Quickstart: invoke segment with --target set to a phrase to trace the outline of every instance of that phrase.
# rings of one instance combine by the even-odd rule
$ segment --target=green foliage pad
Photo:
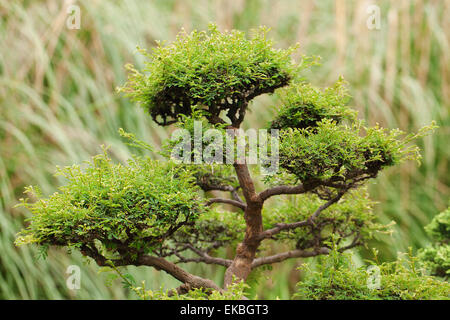
[[[166,125],[177,121],[180,115],[190,115],[193,106],[200,105],[207,111],[209,119],[215,122],[222,111],[226,111],[232,123],[237,125],[242,121],[248,101],[260,94],[273,92],[277,88],[287,85],[298,65],[294,64],[290,56],[295,47],[284,50],[273,48],[273,42],[266,37],[267,29],[263,28],[254,31],[250,39],[246,38],[244,33],[236,30],[220,33],[215,25],[210,25],[208,32],[194,31],[189,34],[181,32],[175,41],[169,44],[161,43],[150,53],[140,50],[148,58],[145,69],[141,72],[129,65],[130,74],[127,85],[120,89],[131,99],[140,103],[151,115],[158,124]]]
[[[82,248],[118,250],[123,247],[130,249],[120,252],[126,255],[141,251],[148,252],[160,247],[161,243],[183,225],[195,220],[204,209],[198,195],[198,188],[194,183],[194,178],[183,169],[170,162],[161,162],[145,158],[135,157],[125,165],[113,163],[104,150],[104,154],[97,155],[89,162],[85,162],[85,168],[76,165],[59,170],[58,174],[63,175],[69,182],[48,198],[42,198],[37,188],[27,188],[28,192],[40,199],[32,204],[23,199],[22,204],[32,212],[29,227],[21,232],[16,240],[16,244],[34,243],[45,246],[55,245]]]

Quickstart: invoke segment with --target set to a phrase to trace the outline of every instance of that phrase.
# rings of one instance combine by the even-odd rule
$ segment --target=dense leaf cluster
[[[348,186],[369,178],[374,178],[381,169],[397,164],[406,159],[420,159],[417,146],[407,146],[410,141],[424,134],[428,128],[423,129],[417,135],[410,135],[401,139],[402,132],[398,130],[388,130],[378,126],[372,127],[364,127],[361,122],[356,122],[350,125],[343,124],[339,125],[333,120],[325,118],[311,127],[302,129],[290,128],[282,130],[280,134],[280,167],[295,176],[304,183],[313,184],[319,181],[326,181],[337,186]]]
[[[304,129],[317,126],[317,123],[324,119],[331,119],[338,123],[345,119],[356,120],[356,112],[347,106],[350,97],[345,86],[345,81],[341,78],[333,86],[324,89],[318,88],[306,82],[300,82],[292,84],[286,88],[280,89],[279,95],[280,97],[280,104],[277,117],[270,123],[270,127],[274,129],[282,129],[289,128]]]
[[[248,102],[257,95],[273,92],[277,88],[285,86],[291,78],[291,74],[296,67],[290,56],[294,48],[283,50],[274,48],[272,41],[266,38],[267,29],[263,28],[257,29],[249,40],[241,31],[219,32],[215,25],[210,25],[209,32],[195,31],[189,34],[181,32],[175,41],[169,44],[160,43],[151,53],[143,52],[148,59],[145,69],[141,72],[129,66],[131,72],[126,86],[121,90],[144,107],[158,124],[166,125],[177,121],[180,115],[190,115],[193,106],[201,106],[207,113],[209,119],[217,124],[221,112],[225,111],[232,124],[237,125],[242,121]]]
[[[373,127],[366,127],[363,122],[357,120],[357,113],[348,105],[349,97],[345,81],[341,78],[333,86],[322,89],[302,81],[294,81],[288,86],[279,91],[280,101],[276,118],[270,123],[270,127],[280,130],[279,164],[282,169],[277,176],[289,174],[299,181],[313,188],[317,186],[333,187],[340,189],[353,187],[364,180],[376,177],[379,171],[386,167],[392,166],[406,159],[419,160],[420,155],[416,146],[408,145],[414,140],[425,135],[429,130],[436,128],[434,124],[423,128],[416,134],[405,135],[399,129],[389,130],[377,126]]]

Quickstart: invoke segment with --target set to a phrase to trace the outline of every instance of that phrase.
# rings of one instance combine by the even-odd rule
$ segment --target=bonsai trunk
[[[253,182],[251,178],[246,164],[239,164],[235,163],[234,165],[247,205],[244,212],[244,216],[246,224],[246,230],[243,242],[238,245],[237,248],[235,257],[232,263],[227,269],[225,274],[224,283],[225,288],[233,282],[233,276],[235,276],[237,280],[246,280],[252,269],[252,264],[261,241],[260,234],[263,230],[261,210],[262,211],[263,202],[255,191]]]

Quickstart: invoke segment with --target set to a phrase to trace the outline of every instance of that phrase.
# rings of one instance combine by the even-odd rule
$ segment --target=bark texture
[[[241,164],[235,163],[234,167],[247,204],[244,211],[244,216],[246,224],[246,230],[243,242],[237,246],[235,258],[230,266],[226,270],[224,281],[225,288],[233,282],[233,275],[238,280],[246,280],[252,269],[252,264],[261,241],[260,235],[263,231],[262,216],[262,210],[263,202],[260,197],[256,194],[253,182],[246,164]]]

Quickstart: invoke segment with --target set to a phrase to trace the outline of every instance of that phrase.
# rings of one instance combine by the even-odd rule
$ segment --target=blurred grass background
[[[101,144],[111,145],[114,158],[125,160],[132,152],[120,139],[117,130],[119,126],[156,146],[170,134],[163,128],[157,127],[143,112],[115,93],[115,87],[123,84],[126,78],[124,64],[130,62],[142,67],[141,57],[136,54],[136,45],[148,48],[155,44],[154,40],[172,40],[182,26],[187,30],[206,28],[208,22],[216,22],[222,30],[236,28],[247,31],[260,25],[272,27],[271,35],[282,48],[300,41],[302,53],[321,55],[322,66],[314,68],[307,76],[315,85],[329,85],[342,75],[350,82],[354,106],[369,123],[410,131],[436,120],[441,127],[434,135],[421,141],[423,160],[421,168],[410,162],[383,173],[371,187],[372,197],[380,202],[375,208],[382,222],[396,221],[395,233],[372,243],[384,260],[395,259],[398,251],[425,246],[429,241],[422,228],[433,216],[446,207],[449,198],[450,80],[450,0],[406,0],[392,1],[340,0],[309,1],[301,0],[138,0],[116,1],[85,0],[71,1],[32,0],[26,1],[0,0],[0,299],[109,299],[136,298],[116,283],[107,287],[96,266],[84,264],[80,254],[67,255],[63,250],[52,249],[47,260],[36,260],[36,248],[14,247],[13,240],[28,213],[13,208],[26,185],[40,185],[45,195],[54,192],[60,182],[53,175],[56,165],[79,163],[97,153]],[[251,291],[260,298],[289,298],[299,277],[296,267],[300,262],[290,261],[264,273],[265,277]],[[273,114],[271,97],[259,97],[251,107],[254,111],[246,120],[246,126],[257,127],[266,124]],[[139,280],[145,279],[149,287],[156,288],[163,284],[168,288],[176,286],[176,281],[157,271],[130,267],[130,272]],[[82,267],[81,290],[71,291],[66,288],[66,267],[72,263]],[[78,31],[66,28],[67,8],[71,3],[81,7],[81,27]],[[188,270],[221,283],[224,269],[190,265]],[[367,9],[372,3],[380,7],[380,30],[370,30],[366,23],[371,14]]]

